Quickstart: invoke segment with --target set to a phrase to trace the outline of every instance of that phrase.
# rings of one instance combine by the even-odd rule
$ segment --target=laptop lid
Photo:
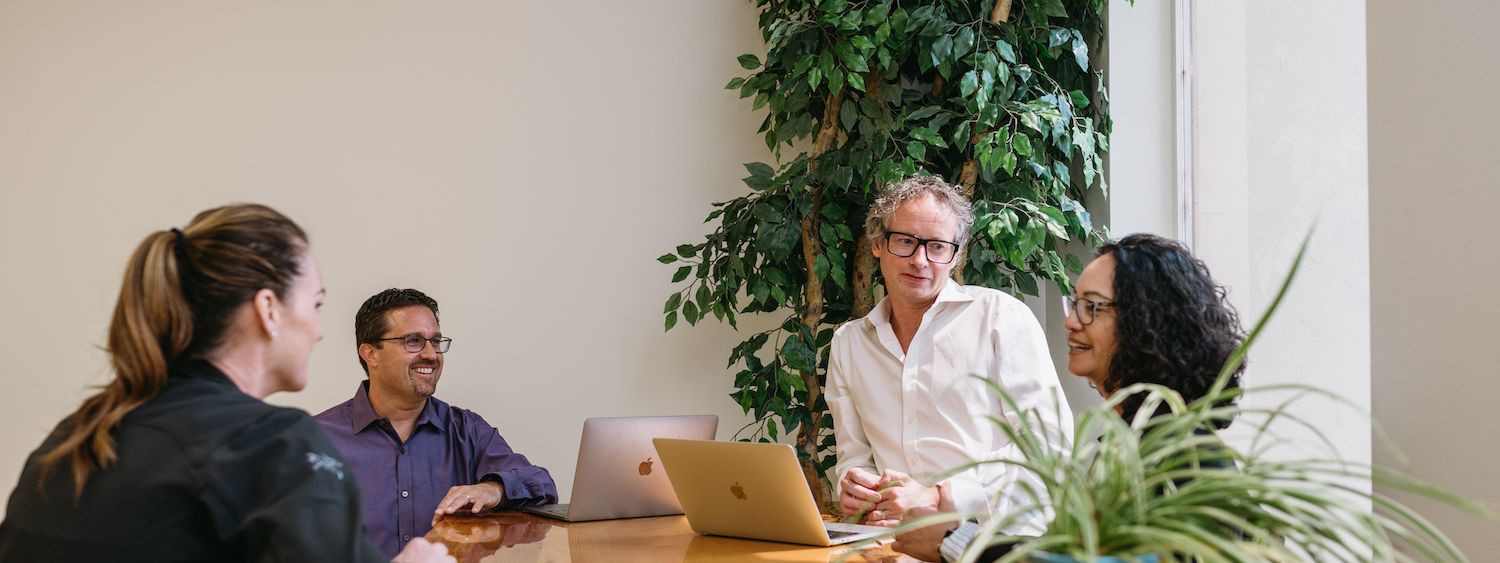
[[[718,418],[712,414],[691,416],[661,416],[590,418],[584,422],[567,519],[573,522],[608,519],[681,514],[682,508],[657,458],[652,439],[657,437],[712,440],[716,433]]]
[[[860,526],[861,534],[835,542],[831,540],[791,447],[784,444],[687,440],[659,438],[653,441],[692,528],[697,533],[823,546],[871,538],[890,531],[884,528]]]

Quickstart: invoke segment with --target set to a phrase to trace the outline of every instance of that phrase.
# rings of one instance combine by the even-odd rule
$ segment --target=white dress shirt
[[[1061,390],[1040,324],[1027,306],[1004,292],[976,286],[961,286],[950,279],[927,312],[904,354],[890,323],[889,297],[881,301],[866,317],[846,323],[835,332],[830,351],[826,397],[835,425],[836,451],[835,483],[852,468],[862,468],[878,474],[885,469],[902,470],[930,487],[938,474],[975,460],[1020,459],[1017,448],[988,416],[1003,416],[1016,425],[1018,418],[979,376],[1000,385],[1022,410],[1036,409],[1042,421],[1044,440],[1051,448],[1067,449],[1072,443],[1072,415]],[[1017,479],[1027,479],[1044,495],[1034,475],[1009,464],[989,462],[946,479],[957,509],[971,514],[1003,516],[1032,502],[1016,487]],[[1036,535],[1044,531],[1048,517],[1039,515],[1004,530],[1010,533]]]

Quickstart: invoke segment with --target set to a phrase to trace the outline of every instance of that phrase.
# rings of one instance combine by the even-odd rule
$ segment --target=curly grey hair
[[[953,186],[947,183],[939,176],[913,176],[888,186],[877,198],[868,211],[866,221],[866,235],[873,244],[882,240],[889,226],[890,218],[898,207],[905,202],[925,196],[932,196],[938,203],[946,205],[954,218],[956,243],[962,248],[968,240],[968,232],[974,220],[972,204]]]

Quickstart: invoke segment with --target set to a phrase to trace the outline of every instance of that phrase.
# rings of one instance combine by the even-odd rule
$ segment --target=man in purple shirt
[[[513,451],[495,428],[474,412],[452,406],[432,397],[442,372],[443,358],[452,340],[441,335],[436,301],[415,289],[388,289],[368,299],[356,314],[355,325],[358,356],[367,376],[350,400],[333,407],[315,417],[356,478],[363,495],[363,522],[367,532],[389,558],[412,539],[424,536],[440,516],[461,511],[475,512],[557,502],[555,483],[546,469],[531,464],[526,457]]]

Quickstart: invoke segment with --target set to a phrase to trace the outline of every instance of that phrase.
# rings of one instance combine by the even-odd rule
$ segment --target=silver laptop
[[[714,415],[670,416],[590,418],[584,422],[570,503],[534,506],[523,509],[528,512],[571,522],[681,514],[682,508],[657,458],[652,439],[658,437],[712,440],[716,433],[718,418]]]
[[[807,485],[793,449],[784,444],[692,440],[658,438],[653,441],[693,530],[697,533],[820,546],[838,545],[890,535],[892,528],[824,522]]]

